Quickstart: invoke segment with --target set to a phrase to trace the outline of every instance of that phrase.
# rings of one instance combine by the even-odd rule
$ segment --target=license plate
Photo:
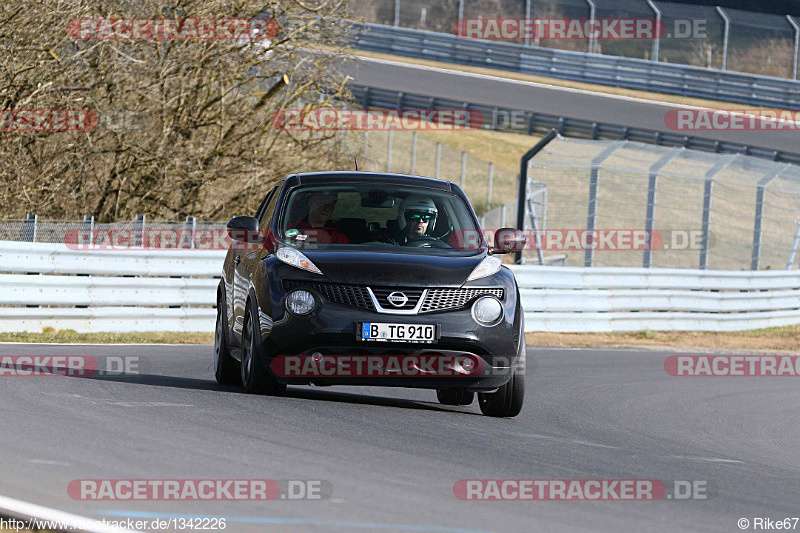
[[[431,324],[418,325],[414,324],[382,323],[362,323],[359,329],[359,340],[370,341],[397,342],[435,343],[438,339],[438,326]]]

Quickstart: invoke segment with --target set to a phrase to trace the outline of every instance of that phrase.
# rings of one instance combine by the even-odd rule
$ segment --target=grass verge
[[[553,333],[535,332],[526,334],[527,346],[539,346],[585,348],[630,348],[665,349],[682,349],[703,351],[714,350],[722,351],[779,352],[800,353],[800,325],[735,332],[668,332],[647,331],[619,333]]]
[[[73,330],[62,330],[56,331],[50,327],[41,333],[23,332],[0,333],[0,342],[41,343],[52,343],[56,344],[69,343],[96,344],[202,344],[210,345],[215,341],[213,332],[182,333],[178,332],[142,332],[120,333],[99,332],[95,333],[78,333]]]
[[[525,335],[528,346],[572,347],[579,348],[618,348],[635,347],[653,349],[705,349],[728,351],[736,350],[751,352],[787,352],[800,353],[800,325],[735,332],[668,332],[646,331],[623,333],[555,333],[533,332]],[[213,344],[213,333],[144,332],[140,333],[77,333],[71,329],[38,333],[23,332],[13,333],[0,333],[0,342],[51,343],[103,343],[126,344],[138,343],[153,344]]]

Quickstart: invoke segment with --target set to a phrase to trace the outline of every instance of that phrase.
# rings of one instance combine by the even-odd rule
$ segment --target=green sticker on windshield
[[[294,238],[298,235],[299,231],[296,229],[290,229],[285,232],[285,237],[290,239]]]

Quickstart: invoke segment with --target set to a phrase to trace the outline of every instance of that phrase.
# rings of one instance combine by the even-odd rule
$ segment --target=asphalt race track
[[[611,95],[502,78],[500,74],[489,76],[466,73],[454,70],[415,65],[392,61],[360,58],[342,64],[342,72],[351,76],[356,84],[472,103],[554,115],[666,132],[672,132],[665,124],[664,115],[671,109],[679,109],[685,106]],[[764,131],[724,130],[709,132],[687,130],[686,135],[795,153],[798,148],[798,130],[784,129],[777,131]],[[745,110],[753,106],[733,105],[736,110]]]
[[[0,408],[4,425],[0,435],[0,494],[96,518],[194,516],[227,518],[227,531],[417,531],[421,532],[490,531],[738,531],[737,519],[760,517],[779,519],[800,516],[800,415],[800,390],[791,378],[671,378],[663,368],[666,352],[546,349],[528,351],[536,356],[536,368],[526,376],[528,395],[522,414],[513,420],[483,417],[476,405],[452,408],[438,405],[433,391],[375,388],[290,388],[287,398],[248,395],[213,381],[211,346],[105,346],[1,344],[1,355],[72,355],[138,357],[144,373],[138,376],[74,377],[0,377]],[[332,485],[333,493],[323,500],[248,502],[80,501],[67,495],[69,481],[81,479],[229,479],[324,480]],[[470,479],[651,479],[667,481],[668,492],[674,480],[706,481],[707,498],[703,500],[617,501],[460,501],[452,493],[457,480]]]

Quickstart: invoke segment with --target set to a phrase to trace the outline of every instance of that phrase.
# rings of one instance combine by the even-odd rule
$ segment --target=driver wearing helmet
[[[397,245],[405,245],[410,241],[422,237],[429,236],[435,227],[438,211],[434,202],[429,198],[419,195],[411,195],[402,202],[398,211],[397,223],[400,229],[400,234],[395,240]]]

